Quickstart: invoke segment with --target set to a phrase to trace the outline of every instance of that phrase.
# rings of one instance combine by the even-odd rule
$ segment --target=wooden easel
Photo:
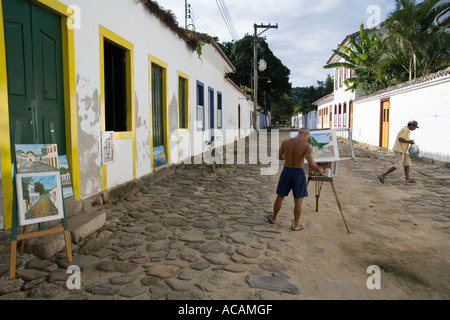
[[[20,255],[24,254],[23,253],[25,239],[47,235],[60,232],[64,232],[64,237],[66,249],[67,259],[69,263],[72,262],[71,241],[70,233],[68,227],[63,194],[62,195],[63,214],[62,223],[62,227],[44,230],[46,224],[42,223],[38,223],[38,231],[27,234],[26,232],[27,226],[23,226],[23,233],[18,236],[18,212],[17,195],[16,184],[13,178],[13,197],[12,220],[11,236],[10,259],[10,266],[9,279],[11,280],[15,278],[17,247],[17,241],[21,240]],[[51,140],[56,142],[53,123],[50,123]],[[18,167],[14,166],[14,178]],[[16,144],[20,140],[20,136],[16,137]]]
[[[308,187],[310,181],[315,181],[315,190],[316,208],[316,212],[318,212],[318,208],[320,193],[322,188],[323,182],[330,182],[333,192],[343,220],[348,233],[349,234],[351,233],[350,232],[346,223],[343,213],[341,205],[338,198],[336,190],[333,183],[333,177],[330,177],[318,175],[311,175],[311,173],[308,177],[307,186]]]

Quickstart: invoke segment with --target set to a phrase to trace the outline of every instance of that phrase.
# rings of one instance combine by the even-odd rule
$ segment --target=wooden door
[[[61,17],[27,0],[2,0],[4,19],[8,93],[11,148],[12,161],[15,162],[14,144],[44,144],[53,142],[51,136],[55,136],[59,154],[66,154],[65,139],[64,96],[62,58],[62,40]]]
[[[389,138],[389,127],[390,105],[390,101],[391,100],[387,99],[381,101],[381,111],[380,138],[380,147],[386,148],[390,147],[388,146]]]

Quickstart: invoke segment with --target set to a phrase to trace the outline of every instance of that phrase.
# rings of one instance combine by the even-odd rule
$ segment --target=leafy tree
[[[439,28],[433,23],[441,12],[448,11],[450,7],[450,1],[439,2],[441,0],[427,0],[417,5],[415,0],[396,0],[397,10],[390,15],[386,20],[384,26],[386,32],[383,38],[387,48],[382,58],[382,63],[400,66],[407,73],[409,80],[438,71],[450,65],[449,51],[450,45],[450,35],[447,30]]]
[[[354,91],[358,90],[366,94],[385,88],[390,83],[385,83],[390,81],[388,77],[383,76],[383,69],[379,63],[380,55],[384,48],[382,42],[378,33],[375,33],[370,36],[365,32],[363,23],[360,28],[359,38],[355,37],[349,39],[349,46],[338,45],[338,49],[332,51],[346,61],[334,63],[324,66],[325,69],[338,68],[346,68],[354,71],[355,77],[349,78],[343,82],[348,88],[346,89]]]
[[[294,106],[292,114],[302,113],[306,115],[309,112],[317,109],[317,106],[313,105],[314,102],[323,97],[333,92],[334,84],[334,80],[329,74],[326,81],[317,81],[317,86],[303,87],[299,87],[293,88],[290,95],[290,99],[293,106]]]
[[[35,185],[34,189],[36,193],[39,193],[41,195],[45,194],[45,188],[43,184],[39,182],[36,182]]]
[[[291,89],[291,84],[289,83],[290,71],[287,67],[282,64],[281,60],[274,55],[265,41],[262,40],[258,42],[258,61],[263,58],[267,63],[267,69],[263,72],[258,72],[259,79],[258,86],[258,103],[268,110],[272,109],[271,105],[275,102],[279,104],[285,94],[289,94]],[[248,94],[252,94],[254,72],[253,63],[254,54],[252,42],[254,37],[244,37],[243,39],[233,42],[227,42],[220,44],[221,48],[235,67],[237,72],[226,75],[232,80]],[[270,78],[270,84],[268,81]]]

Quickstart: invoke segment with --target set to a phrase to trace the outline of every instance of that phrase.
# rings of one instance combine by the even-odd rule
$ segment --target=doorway
[[[56,143],[58,147],[58,153],[62,155],[66,154],[63,69],[62,54],[62,34],[61,17],[27,0],[2,0],[5,41],[8,91],[11,153],[11,161],[15,163],[15,155],[14,144],[39,144]],[[53,135],[56,140],[51,140]]]
[[[380,120],[381,118],[380,129],[380,147],[387,148],[388,148],[389,140],[389,127],[390,105],[390,100],[388,99],[383,99],[385,100],[381,100],[381,115]]]

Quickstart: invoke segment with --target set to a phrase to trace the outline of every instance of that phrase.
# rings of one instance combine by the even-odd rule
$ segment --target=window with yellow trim
[[[182,129],[188,129],[188,101],[187,97],[188,93],[188,80],[181,76],[179,76],[179,96],[178,100],[179,106],[179,128]]]

